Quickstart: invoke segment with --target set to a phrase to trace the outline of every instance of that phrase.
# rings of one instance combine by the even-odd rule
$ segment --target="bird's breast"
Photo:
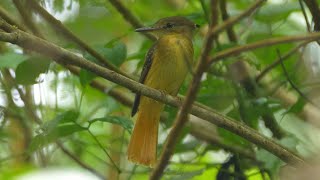
[[[159,39],[153,55],[152,64],[146,79],[145,84],[156,89],[163,90],[172,95],[176,95],[185,77],[188,72],[192,67],[193,52],[192,41],[186,37],[179,35],[168,35]]]

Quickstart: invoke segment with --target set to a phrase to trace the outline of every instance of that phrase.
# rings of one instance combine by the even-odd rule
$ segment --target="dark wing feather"
[[[152,63],[153,55],[156,45],[155,43],[149,50],[146,56],[146,58],[141,74],[139,81],[139,82],[143,84],[151,67]],[[131,116],[134,116],[138,110],[138,106],[139,108],[141,94],[139,93],[137,93],[135,97],[135,98],[132,109]]]

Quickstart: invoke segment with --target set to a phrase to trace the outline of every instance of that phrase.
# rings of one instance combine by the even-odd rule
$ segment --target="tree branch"
[[[156,100],[170,105],[176,107],[180,106],[180,99],[168,95],[164,95],[161,92],[134,81],[116,73],[115,72],[97,65],[49,42],[24,32],[12,27],[0,18],[0,28],[9,30],[12,29],[11,33],[0,32],[0,40],[12,43],[39,53],[51,58],[57,62],[63,64],[72,64],[93,72],[104,78],[127,88],[135,92],[141,93],[143,95],[152,98]],[[193,105],[191,109],[191,114],[217,125],[218,126],[228,130],[267,150],[281,159],[285,162],[292,164],[298,164],[305,163],[303,159],[297,155],[271,140],[262,135],[249,127],[219,113],[214,110],[209,111],[209,106],[205,109],[197,105]]]
[[[314,28],[315,31],[319,31],[320,29],[320,11],[318,3],[316,0],[304,0],[304,1],[309,9],[311,13],[313,18],[313,22],[315,23]]]
[[[232,48],[219,52],[210,59],[210,64],[214,62],[221,61],[229,57],[241,54],[241,53],[265,47],[279,44],[295,42],[304,41],[311,42],[316,40],[320,38],[320,33],[308,33],[310,34],[302,35],[297,35],[289,36],[278,38],[271,38],[264,40],[258,41],[253,43],[240,46]]]

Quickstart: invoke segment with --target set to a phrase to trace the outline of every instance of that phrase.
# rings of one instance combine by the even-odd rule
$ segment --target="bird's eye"
[[[165,27],[167,28],[171,28],[175,25],[171,23],[167,23]]]
[[[198,28],[201,26],[197,24],[196,25],[195,23],[195,27]]]

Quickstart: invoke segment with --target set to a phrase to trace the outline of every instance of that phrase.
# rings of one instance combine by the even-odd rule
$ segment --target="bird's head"
[[[175,33],[182,34],[187,36],[190,38],[192,38],[194,30],[198,28],[199,26],[186,18],[179,16],[175,16],[173,17],[169,17],[163,18],[157,21],[153,26],[149,27],[145,27],[136,29],[136,32],[149,32],[151,33],[158,38],[164,35]]]

